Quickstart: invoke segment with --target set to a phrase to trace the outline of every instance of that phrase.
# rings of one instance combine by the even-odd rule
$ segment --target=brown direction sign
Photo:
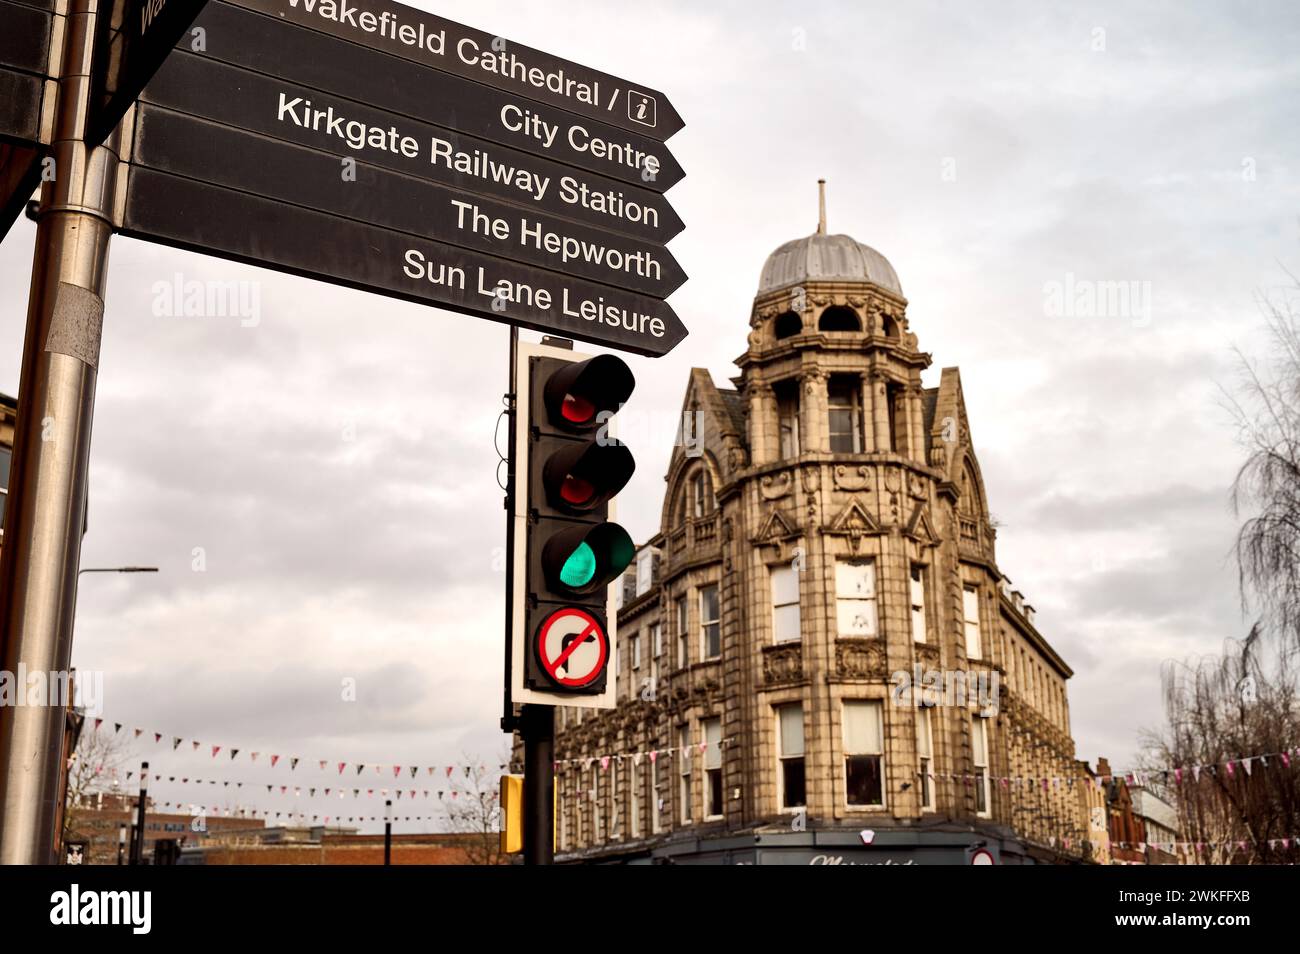
[[[596,283],[420,237],[133,165],[130,171],[121,232],[133,236],[331,282],[650,356],[664,355],[688,333],[667,303]]]
[[[255,133],[381,167],[462,190],[504,200],[521,207],[565,217],[645,241],[663,244],[680,232],[684,225],[663,195],[468,136],[335,96],[316,94],[282,80],[212,61],[204,56],[177,50],[164,64],[141,98],[146,102]],[[302,100],[324,115],[320,123],[307,122]]]
[[[91,82],[91,106],[85,138],[88,146],[100,144],[113,129],[204,6],[207,0],[102,0],[97,20]]]
[[[462,133],[662,193],[684,178],[684,172],[662,143],[648,136],[589,119],[451,74],[432,70],[403,58],[214,0],[194,21],[203,30],[206,57],[293,83]],[[309,93],[284,100],[282,108],[295,122],[313,126],[336,125]]]
[[[234,0],[240,6],[266,13],[294,24],[357,43],[442,71],[555,106],[589,119],[639,133],[662,142],[683,128],[684,122],[663,93],[390,0]]]

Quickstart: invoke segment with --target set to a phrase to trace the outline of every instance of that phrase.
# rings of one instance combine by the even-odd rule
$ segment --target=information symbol
[[[628,115],[630,120],[652,128],[657,125],[657,102],[654,96],[634,90],[628,89]]]

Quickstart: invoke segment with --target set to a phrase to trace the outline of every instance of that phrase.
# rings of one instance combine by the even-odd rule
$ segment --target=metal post
[[[0,560],[0,670],[47,674],[68,672],[81,534],[84,522],[92,416],[101,332],[104,284],[120,134],[106,147],[88,151],[83,137],[90,104],[90,74],[97,0],[69,0],[50,155],[40,208],[22,366],[3,551]],[[52,699],[46,707],[0,706],[0,864],[54,864],[65,710]]]
[[[392,800],[386,800],[385,838],[384,843],[384,866],[391,866],[392,826]]]
[[[127,829],[127,822],[119,822],[117,865],[121,867],[124,863]]]
[[[518,328],[512,324],[509,329],[509,355],[508,388],[505,399],[508,428],[506,463],[505,509],[507,514],[505,564],[505,634],[503,706],[502,731],[513,732],[517,727],[511,699],[512,665],[512,649],[515,515],[513,510],[516,427],[517,388],[516,371],[518,348]]]
[[[553,772],[554,708],[547,705],[528,704],[521,707],[520,721],[525,750],[524,755],[523,827],[525,865],[548,865],[554,862],[554,809]]]
[[[135,838],[133,842],[130,863],[137,866],[143,864],[143,854],[145,837],[146,817],[147,789],[149,762],[142,763],[140,792],[138,798]]]

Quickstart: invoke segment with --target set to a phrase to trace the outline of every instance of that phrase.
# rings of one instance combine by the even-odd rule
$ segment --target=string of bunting
[[[392,778],[399,778],[405,773],[414,780],[423,770],[428,778],[443,772],[448,779],[459,769],[469,778],[475,765],[424,766],[328,759],[306,760],[299,756],[249,750],[245,747],[209,744],[210,757],[215,760],[224,752],[230,761],[235,761],[243,752],[251,764],[259,764],[259,759],[265,757],[260,764],[275,768],[282,763],[286,764],[290,772],[296,771],[300,764],[317,765],[322,772],[329,771],[342,775],[351,770],[354,777],[360,776],[368,769],[373,769],[374,774],[382,777],[391,770]],[[198,740],[136,728],[132,730],[134,740],[152,737],[153,745],[161,745],[169,739],[172,752],[178,751],[187,741],[192,752],[205,751],[204,744]],[[99,733],[105,724],[105,718],[94,718],[94,731]],[[126,726],[116,722],[112,724],[114,736],[120,734]],[[485,771],[486,765],[478,764],[479,771]],[[504,771],[507,766],[501,763],[500,769]]]
[[[450,790],[369,788],[365,789],[330,786],[277,785],[258,782],[195,778],[171,775],[165,777],[166,782],[180,785],[217,786],[228,789],[233,786],[237,790],[243,791],[246,785],[250,793],[264,787],[267,794],[281,796],[301,797],[305,788],[308,797],[314,798],[319,791],[326,797],[344,798],[350,792],[355,799],[362,796],[387,798],[391,795],[396,799],[436,798],[442,800],[446,797],[457,798],[460,790]],[[124,772],[125,781],[129,782],[140,774],[133,770]],[[164,782],[164,775],[160,773],[149,773],[154,782]],[[118,771],[113,768],[107,777],[118,779]],[[496,791],[484,791],[484,796],[497,797]]]

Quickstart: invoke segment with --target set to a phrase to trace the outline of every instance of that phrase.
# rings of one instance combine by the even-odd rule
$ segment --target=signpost
[[[91,74],[90,109],[85,136],[87,146],[98,146],[118,124],[127,110],[208,0],[101,0],[95,20],[95,46]]]
[[[0,113],[0,240],[4,237],[34,191],[40,175],[41,142],[48,142],[48,131],[43,135],[43,120],[48,108],[52,110],[55,86],[47,79],[51,72],[51,42],[55,20],[53,0],[0,0]]]
[[[510,444],[516,445],[517,331],[523,327],[648,356],[666,355],[688,332],[666,300],[687,278],[665,245],[684,225],[663,196],[685,173],[664,144],[684,123],[659,91],[388,0],[58,0],[0,0],[0,213],[11,215],[30,194],[39,151],[47,148],[59,172],[46,183],[39,218],[4,551],[0,555],[0,663],[10,670],[64,671],[68,664],[110,231],[510,324]],[[613,413],[632,388],[631,371],[613,355],[580,361],[553,347],[525,351],[549,368],[530,407],[548,416],[535,459],[548,461],[544,473],[522,475],[522,494],[547,494],[544,526],[532,529],[508,461],[506,720],[526,740],[527,860],[547,864],[553,851],[550,772],[554,704],[611,705],[614,617],[607,586],[632,557],[631,539],[607,518],[609,500],[631,475],[631,456],[594,439],[596,409]],[[0,721],[0,863],[50,861],[62,733],[52,713],[4,708]],[[553,403],[589,393],[590,414],[580,420]],[[512,547],[520,534],[541,556],[524,568]],[[513,586],[529,588],[527,611]]]
[[[361,0],[357,2],[322,0],[235,0],[240,6],[266,13],[310,29],[355,42],[440,70],[555,106],[585,118],[595,119],[664,141],[683,128],[683,120],[662,93],[486,33],[389,0]]]

